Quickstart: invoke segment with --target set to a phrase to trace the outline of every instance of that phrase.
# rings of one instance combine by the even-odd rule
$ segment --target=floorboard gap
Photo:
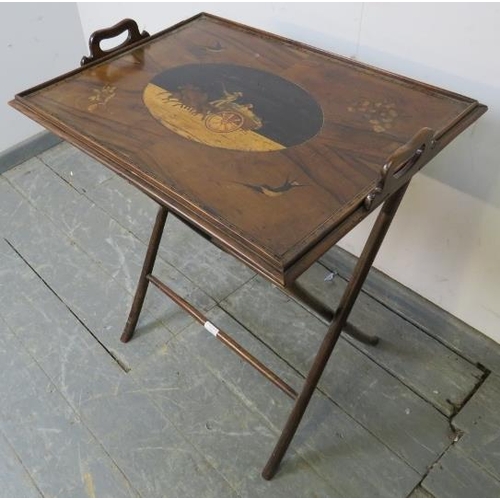
[[[26,475],[29,479],[33,486],[40,495],[40,499],[45,497],[35,480],[19,455],[16,450],[12,445],[7,436],[0,429],[0,437],[3,437],[7,445],[11,450],[14,455],[23,469]]]
[[[434,462],[429,465],[426,472],[425,472],[420,481],[416,486],[415,489],[419,487],[425,489],[422,485],[432,469],[437,466],[440,461],[445,454],[454,446],[458,443],[465,433],[462,431],[458,430],[452,425],[450,420],[450,426],[455,434],[455,437],[451,441],[449,445],[441,452]]]
[[[456,445],[465,434],[465,432],[461,430],[453,424],[453,420],[459,412],[475,394],[486,380],[491,372],[483,366],[479,366],[485,373],[472,390],[463,401],[460,406],[457,406],[453,414],[449,416],[449,424],[455,436],[451,442],[442,452],[433,463],[429,465],[428,469],[417,486],[415,487],[414,491],[419,488],[420,488],[426,492],[428,492],[422,485],[430,472],[440,461],[443,457],[452,447]]]
[[[74,311],[64,301],[58,294],[42,277],[29,262],[14,246],[10,241],[5,238],[3,239],[16,254],[31,270],[57,298],[66,308],[71,314],[85,329],[106,352],[118,365],[123,371],[127,373],[130,371],[130,367],[117,356],[114,352],[107,348],[99,338],[94,334]]]
[[[452,421],[458,414],[460,411],[474,395],[480,388],[487,379],[491,372],[491,371],[480,364],[476,365],[482,370],[483,370],[483,374],[474,387],[459,405],[454,404],[448,400],[448,403],[454,407],[454,411],[449,418],[450,424],[452,428],[455,432],[458,432],[458,428],[457,430],[452,422]]]
[[[423,498],[427,497],[430,498],[434,498],[434,495],[433,495],[425,488],[419,483],[413,490],[407,498]],[[416,494],[419,493],[421,494]]]

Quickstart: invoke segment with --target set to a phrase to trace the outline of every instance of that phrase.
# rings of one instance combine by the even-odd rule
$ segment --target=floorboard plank
[[[131,367],[149,353],[154,352],[159,345],[174,334],[166,327],[154,328],[159,325],[169,325],[169,319],[179,329],[192,321],[177,306],[170,304],[153,289],[146,299],[145,310],[139,321],[137,339],[142,333],[151,332],[144,341],[135,343],[135,349],[128,349],[126,344],[121,343],[119,338],[127,317],[132,300],[132,295],[114,279],[43,214],[38,211],[9,184],[4,183],[0,185],[0,196],[8,202],[0,206],[0,225],[5,219],[4,214],[10,218],[4,228],[0,228],[4,236],[29,263],[38,274],[107,349],[119,358],[124,366]],[[160,316],[149,311],[150,303],[153,310],[155,301],[149,301],[156,296],[157,308],[161,297],[164,308]]]
[[[28,451],[27,459],[32,459],[34,464],[44,462],[44,448],[36,442],[48,438],[50,447],[54,452],[54,467],[62,467],[59,462],[67,451],[76,454],[68,457],[66,467],[79,471],[77,459],[86,464],[83,444],[90,440],[74,427],[75,422],[83,422],[88,428],[141,496],[234,496],[235,492],[211,466],[205,458],[180,434],[144,392],[114,361],[64,305],[37,277],[4,241],[0,240],[2,275],[13,285],[0,296],[0,312],[37,362],[14,359],[10,362],[20,370],[40,366],[46,374],[46,382],[34,384],[37,379],[30,371],[24,378],[31,381],[26,383],[15,370],[11,370],[22,391],[10,392],[22,401],[14,413],[15,401],[2,405],[8,425],[4,423],[4,428],[10,439],[17,436],[16,449],[28,449],[29,442],[34,443],[33,457]],[[114,476],[105,470],[104,465],[83,474],[83,487],[88,489],[90,480],[95,492],[105,496],[125,496],[127,492],[112,490],[111,485],[99,485],[107,476],[109,483]],[[29,400],[37,401],[34,394],[44,402],[43,411],[36,410],[43,425],[33,426]],[[61,421],[62,417],[53,399],[60,396],[58,390],[69,404],[64,412],[72,416],[74,422]],[[89,496],[90,492],[83,490],[50,489],[49,496]],[[39,471],[51,488],[62,487],[58,484],[66,479],[62,472],[57,481],[50,469]],[[53,439],[51,429],[62,427],[68,435],[57,434]],[[41,426],[49,429],[43,434]],[[14,302],[18,310],[12,311]]]
[[[433,495],[426,490],[422,486],[418,486],[409,496],[408,498],[434,498]]]
[[[111,171],[89,156],[82,153],[76,148],[65,142],[57,146],[46,151],[37,157],[46,164],[63,179],[77,190],[83,193],[104,182],[109,179],[114,175]]]
[[[193,355],[191,346],[186,346],[178,340],[182,335],[169,343],[155,355],[150,357],[130,374],[181,431],[223,476],[242,497],[326,497],[339,496],[337,485],[322,479],[301,457],[286,466],[280,475],[272,481],[264,481],[260,475],[267,456],[271,451],[276,436],[261,417],[248,409],[242,402]],[[269,393],[274,389],[267,388]]]
[[[409,322],[398,316],[363,292],[359,296],[350,316],[349,320],[362,331],[379,336],[381,340],[376,348],[352,341],[357,347],[448,416],[452,415],[468,397],[483,376],[484,372],[435,340]],[[346,282],[338,277],[332,281],[324,281],[329,271],[319,264],[315,264],[299,280],[308,290],[335,309],[346,286]]]
[[[131,293],[134,293],[149,237],[143,243],[128,229],[121,226],[113,217],[70,186],[38,160],[33,160],[9,172],[7,179],[36,207],[45,214],[70,238],[97,263]],[[213,306],[213,301],[201,288],[220,298],[225,297],[254,275],[234,259],[215,248],[171,216],[167,221],[164,240],[160,253],[179,255],[176,259],[183,264],[180,272],[160,257],[156,267],[175,289],[184,296],[188,295],[198,307],[205,310]],[[155,307],[151,302],[179,313],[179,308],[167,303],[159,292],[152,291],[147,307]],[[191,321],[190,316],[177,314],[175,319],[185,319],[176,324],[172,320],[167,327],[174,332],[178,331]],[[119,198],[117,207],[111,204],[112,212],[120,212],[125,199]],[[152,229],[153,217],[145,224],[148,234]],[[183,275],[194,276],[198,286]],[[53,205],[46,200],[59,199]],[[106,208],[110,210],[109,199]]]
[[[483,334],[411,290],[392,279],[376,269],[372,268],[363,288],[366,293],[444,344],[475,364],[479,363],[492,371],[500,373],[500,345]],[[321,263],[331,270],[337,270],[344,279],[350,279],[357,258],[339,247],[334,247],[320,259]]]
[[[465,433],[456,445],[461,452],[485,469],[500,482],[500,377],[491,373],[485,381],[453,420],[453,425]]]
[[[124,497],[136,496],[136,493],[122,473],[81,421],[79,417],[67,403],[39,366],[29,355],[0,317],[0,364],[2,368],[2,389],[0,393],[0,418],[1,432],[6,436],[40,491],[44,496],[55,497],[83,497],[101,495]]]
[[[22,463],[19,457],[12,448],[5,438],[2,432],[0,432],[0,490],[2,497],[7,498],[18,497],[30,498],[41,497],[42,495]]]
[[[428,475],[423,481],[422,486],[437,498],[447,497],[451,498],[456,497],[483,498],[487,497],[498,498],[500,495],[500,483],[483,469],[465,455],[456,447],[452,447],[430,471]]]
[[[317,390],[291,447],[296,450],[319,472],[341,489],[343,496],[404,496],[414,486],[419,475],[381,441],[372,430],[364,428],[343,409]],[[204,331],[192,324],[180,339],[190,345],[195,345],[194,353],[226,384],[244,401],[266,418],[279,434],[292,406],[292,401],[246,363],[238,358],[220,343],[216,342]],[[301,388],[304,380],[298,371],[255,337],[238,322],[221,310],[214,310],[211,319],[239,342],[297,390]],[[293,452],[284,459],[293,462]],[[262,386],[270,388],[264,391]]]
[[[144,243],[148,242],[150,237],[152,221],[154,221],[158,207],[156,203],[140,191],[125,180],[116,175],[107,181],[98,185],[92,189],[86,192],[86,196]]]
[[[424,473],[428,464],[433,462],[452,440],[450,429],[447,419],[402,383],[345,340],[341,338],[334,351],[319,386],[349,414],[360,422],[417,470]],[[305,374],[326,331],[325,325],[280,291],[264,282],[261,278],[256,278],[222,302],[222,307],[227,310],[282,357]]]

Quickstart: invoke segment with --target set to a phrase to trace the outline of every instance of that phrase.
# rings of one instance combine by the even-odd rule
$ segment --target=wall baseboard
[[[1,174],[36,155],[41,153],[61,142],[62,142],[62,139],[47,131],[43,131],[31,137],[0,153],[0,174]]]

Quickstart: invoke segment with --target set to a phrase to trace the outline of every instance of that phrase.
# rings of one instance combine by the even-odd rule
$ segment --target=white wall
[[[500,165],[498,161],[498,146],[500,138],[500,65],[496,49],[500,46],[500,5],[479,3],[428,3],[424,4],[364,4],[360,27],[358,59],[474,97],[489,106],[489,111],[472,127],[446,149],[415,179],[375,266],[473,326],[500,342]],[[356,253],[360,251],[363,239],[369,227],[365,224],[343,241],[344,248]]]
[[[84,39],[76,3],[0,3],[0,57],[2,72],[0,83],[0,122],[1,126],[0,143],[0,152],[5,150],[41,131],[41,127],[8,106],[7,102],[13,98],[16,93],[77,67],[85,49]]]
[[[500,66],[496,49],[500,46],[500,6],[496,4],[467,3],[463,4],[333,3],[311,4],[281,3],[277,4],[205,3],[79,3],[78,7],[86,40],[94,30],[111,25],[125,17],[136,18],[141,28],[153,33],[203,10],[280,34],[468,95],[489,105],[489,112],[434,160],[414,181],[376,262],[378,268],[500,342],[500,171],[496,156],[500,127]],[[369,225],[364,223],[341,242],[346,249],[359,253]]]

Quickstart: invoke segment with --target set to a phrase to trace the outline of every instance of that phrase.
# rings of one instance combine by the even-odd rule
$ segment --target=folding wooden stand
[[[487,110],[475,100],[210,15],[202,14],[152,36],[139,30],[134,20],[125,20],[111,28],[95,32],[89,41],[90,56],[82,58],[81,68],[17,95],[12,105],[112,169],[160,204],[132,307],[121,340],[127,343],[133,336],[150,282],[196,319],[207,330],[293,399],[295,403],[262,476],[271,480],[287,450],[342,331],[367,344],[376,345],[379,338],[357,329],[347,320],[412,177],[443,148]],[[321,315],[330,324],[300,391],[296,391],[152,273],[167,217],[170,212],[191,228]],[[335,312],[296,283],[297,278],[379,205],[381,209],[351,279]],[[99,43],[127,31],[129,37],[115,50],[103,51]]]
[[[385,202],[375,223],[349,283],[335,312],[316,299],[295,282],[283,287],[284,291],[304,302],[322,316],[331,321],[323,341],[319,348],[301,391],[298,393],[277,375],[248,352],[227,334],[209,321],[207,317],[152,274],[155,260],[168,214],[168,209],[163,206],[159,208],[131,310],[121,338],[122,342],[128,342],[132,337],[139,318],[149,282],[153,284],[199,322],[204,328],[251,365],[296,402],[284,427],[279,440],[263,472],[263,477],[268,480],[273,477],[294,435],[338,339],[342,331],[367,344],[376,345],[379,337],[368,335],[356,329],[347,322],[349,315],[408,186],[410,177],[420,168],[421,163],[427,155],[423,153],[432,149],[433,132],[429,129],[424,129],[410,143],[396,152],[385,165],[383,181],[372,194],[375,195],[390,187],[385,184],[395,184],[399,186]],[[371,203],[371,196],[366,199],[366,203]],[[403,167],[396,172],[396,167]]]

